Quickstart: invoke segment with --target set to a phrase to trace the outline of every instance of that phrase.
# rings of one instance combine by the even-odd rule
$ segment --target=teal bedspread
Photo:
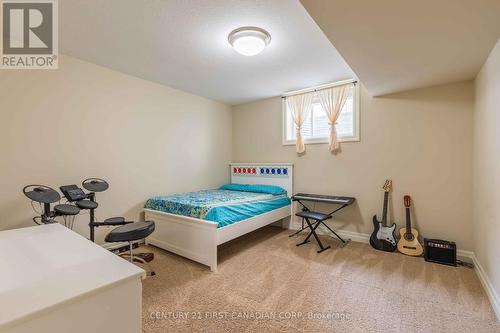
[[[177,195],[161,196],[157,196],[150,199],[145,203],[145,208],[169,213],[197,218],[215,222],[218,222],[218,228],[226,226],[239,221],[271,211],[275,209],[290,205],[290,199],[286,197],[286,194],[278,195],[263,193],[248,192],[229,190],[205,190],[203,191],[191,192]]]

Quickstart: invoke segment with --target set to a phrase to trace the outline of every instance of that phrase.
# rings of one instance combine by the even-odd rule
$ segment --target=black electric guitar
[[[386,180],[383,187],[384,191],[384,199],[382,220],[383,221],[379,222],[376,215],[373,216],[373,220],[374,230],[370,238],[370,243],[372,247],[378,250],[384,251],[391,252],[395,251],[397,247],[395,236],[395,232],[396,224],[393,223],[391,226],[387,226],[387,214],[388,202],[389,194],[392,189],[392,180]]]

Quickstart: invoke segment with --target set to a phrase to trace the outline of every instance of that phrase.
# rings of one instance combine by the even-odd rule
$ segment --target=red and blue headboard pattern
[[[234,184],[247,184],[268,185],[279,186],[286,190],[289,197],[293,194],[293,174],[294,172],[292,163],[230,163],[230,182]]]
[[[236,166],[231,168],[234,175],[251,175],[274,176],[288,176],[288,167],[263,167],[265,166],[260,167],[248,166],[249,167],[241,166]]]

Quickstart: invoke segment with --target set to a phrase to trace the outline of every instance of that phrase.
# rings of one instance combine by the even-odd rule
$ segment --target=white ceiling
[[[354,77],[352,71],[306,11],[298,0],[121,0],[65,0],[59,2],[61,52],[87,61],[129,74],[233,105],[278,95],[288,91]],[[271,45],[262,53],[254,57],[247,57],[237,54],[227,42],[227,36],[233,29],[247,25],[257,26],[268,30],[272,36]]]
[[[340,0],[301,0],[301,2],[372,94],[381,95],[416,88],[466,80],[474,78],[484,63],[489,53],[500,36],[500,0],[388,0],[366,1]]]

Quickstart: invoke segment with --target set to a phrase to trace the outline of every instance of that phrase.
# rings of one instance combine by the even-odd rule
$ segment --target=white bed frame
[[[150,244],[203,264],[209,266],[214,273],[217,269],[217,246],[262,227],[281,220],[283,228],[289,229],[292,204],[221,228],[217,228],[217,223],[196,218],[188,217],[149,209],[145,209],[145,219],[155,221],[155,232],[146,239],[146,244]],[[286,190],[289,197],[293,194],[293,164],[287,163],[230,163],[231,183],[276,185],[280,186]]]

